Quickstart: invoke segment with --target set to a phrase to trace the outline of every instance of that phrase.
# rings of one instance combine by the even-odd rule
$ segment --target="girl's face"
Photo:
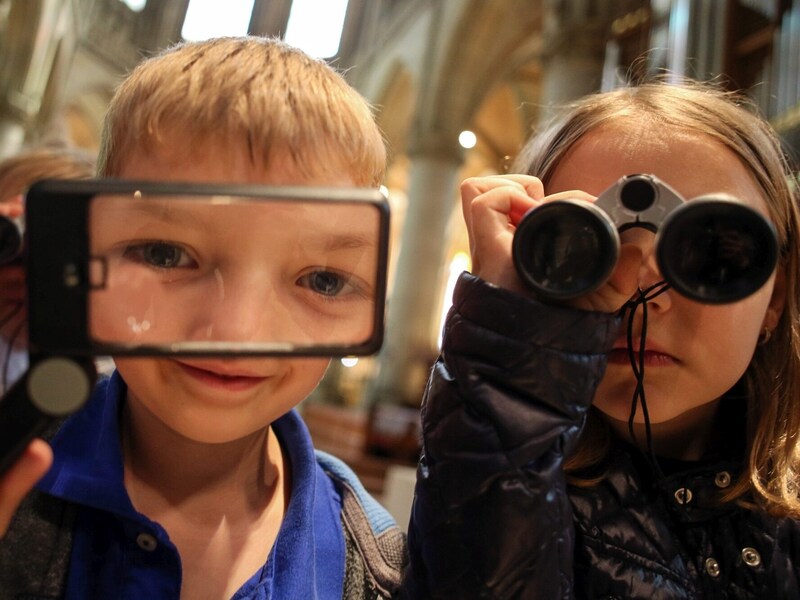
[[[703,305],[669,290],[648,302],[644,387],[651,424],[665,423],[682,416],[708,414],[698,408],[709,405],[733,386],[746,370],[754,353],[759,335],[765,327],[771,330],[777,326],[784,302],[784,276],[780,268],[760,290],[743,300],[731,304]],[[635,122],[631,121],[606,124],[586,134],[562,159],[545,190],[546,194],[578,189],[597,196],[624,175],[640,173],[655,175],[670,185],[689,201],[698,196],[718,192],[730,194],[768,217],[767,204],[762,191],[748,170],[732,151],[710,137],[685,130]],[[607,370],[596,392],[594,405],[613,421],[628,422],[636,382],[628,357],[625,323],[609,357]],[[643,251],[638,283],[642,290],[662,279],[654,257],[654,235],[642,229],[631,229],[622,234],[622,242],[636,245]],[[642,324],[640,307],[633,325],[633,339],[637,350]],[[643,423],[642,410],[637,410],[636,422]]]
[[[151,203],[130,199],[91,216],[98,232],[95,251],[107,258],[109,285],[92,296],[93,335],[104,340],[163,344],[171,341],[341,343],[369,335],[371,323],[352,317],[374,302],[369,284],[375,268],[374,229],[344,209],[317,207],[325,216],[303,214],[296,204],[193,206],[150,199]],[[329,358],[269,357],[230,358],[177,356],[162,358],[117,358],[116,364],[129,389],[128,401],[145,410],[168,428],[195,442],[220,443],[241,439],[267,426],[305,398],[315,388],[327,367]],[[215,154],[168,152],[130,155],[119,177],[126,179],[207,183],[355,186],[349,175],[313,177],[299,171],[292,163],[275,158],[266,172],[252,168],[248,154],[235,149]],[[311,220],[319,226],[302,228]]]
[[[27,347],[28,330],[25,325],[27,318],[25,270],[20,261],[15,260],[9,264],[0,265],[0,336],[6,342],[12,343],[14,347],[23,349]],[[24,214],[23,197],[21,194],[0,200],[0,216],[11,218],[18,218]]]

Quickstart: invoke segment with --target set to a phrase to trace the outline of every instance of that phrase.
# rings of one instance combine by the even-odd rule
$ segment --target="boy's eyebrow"
[[[197,216],[196,212],[184,204],[161,200],[154,202],[152,198],[148,200],[142,199],[127,200],[124,204],[116,205],[124,209],[131,210],[172,222],[191,225],[198,228],[202,225],[207,226],[207,223]],[[321,251],[328,252],[356,249],[371,249],[376,246],[377,228],[373,232],[372,228],[342,233],[321,231],[319,235],[304,239],[302,243],[315,246]]]
[[[157,201],[149,200],[134,201],[132,204],[134,210],[141,213],[154,216],[172,222],[178,222],[182,224],[200,225],[202,221],[191,208],[180,206],[178,202],[165,201],[163,200]]]
[[[367,234],[351,233],[338,235],[334,234],[325,235],[320,241],[319,247],[322,251],[331,252],[340,250],[361,249],[368,249],[375,246],[375,237]]]

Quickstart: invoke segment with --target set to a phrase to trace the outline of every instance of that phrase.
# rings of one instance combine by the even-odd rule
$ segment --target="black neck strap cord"
[[[620,311],[621,316],[627,315],[627,347],[630,363],[636,380],[636,384],[631,403],[631,410],[628,422],[628,429],[632,441],[636,444],[636,437],[634,429],[634,422],[638,404],[641,404],[645,428],[647,455],[657,476],[663,479],[663,474],[658,464],[653,448],[651,427],[645,395],[644,383],[647,328],[647,303],[669,289],[670,285],[665,281],[660,281],[643,290],[639,289],[637,295],[626,303]],[[633,327],[636,310],[640,305],[642,309],[642,317],[638,348],[634,349]]]
[[[7,347],[2,369],[2,390],[7,392],[8,384],[8,375],[13,346],[17,339],[20,335],[25,324],[25,322],[19,324],[12,333],[10,339],[6,340]],[[15,304],[7,316],[0,320],[0,327],[4,326],[14,318],[24,307],[23,301]]]

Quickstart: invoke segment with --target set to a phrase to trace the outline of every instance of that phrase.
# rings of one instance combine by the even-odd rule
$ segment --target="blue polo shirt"
[[[128,389],[117,372],[99,384],[86,408],[68,419],[52,441],[55,459],[53,466],[37,487],[42,491],[79,505],[68,575],[66,600],[108,599],[129,600],[179,598],[182,574],[180,556],[163,527],[134,509],[123,484],[123,466],[119,430],[120,410]],[[263,565],[232,597],[236,600],[265,600],[269,598],[342,599],[345,562],[344,539],[340,517],[341,499],[332,481],[318,464],[307,429],[294,410],[272,423],[275,433],[291,464],[292,490],[289,505],[277,538]]]

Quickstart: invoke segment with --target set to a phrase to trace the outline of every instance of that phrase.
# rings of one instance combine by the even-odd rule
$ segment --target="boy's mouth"
[[[197,365],[181,361],[175,361],[183,372],[195,380],[209,386],[228,391],[242,391],[250,389],[264,381],[267,377],[255,374],[246,369],[240,369],[203,364]]]

